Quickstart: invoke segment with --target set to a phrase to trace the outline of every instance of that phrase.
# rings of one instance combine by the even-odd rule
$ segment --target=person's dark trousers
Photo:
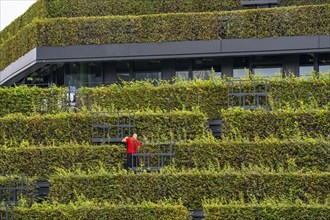
[[[139,162],[137,158],[138,157],[133,154],[127,154],[127,159],[126,168],[127,170],[130,169],[139,167]]]

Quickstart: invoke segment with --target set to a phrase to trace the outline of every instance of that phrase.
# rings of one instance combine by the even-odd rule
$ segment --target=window
[[[88,80],[88,86],[101,86],[103,82],[103,67],[101,63],[89,63]]]
[[[116,76],[117,80],[122,81],[129,81],[130,79],[130,62],[126,61],[121,61],[117,62],[116,72]]]
[[[220,60],[215,58],[203,58],[201,59],[195,59],[193,63],[193,77],[194,79],[198,78],[204,80],[209,80],[212,75],[212,68],[214,71],[214,75],[217,77],[221,77],[221,69]]]
[[[184,80],[188,80],[189,78],[189,71],[191,63],[191,60],[187,59],[179,59],[181,60],[176,60],[175,65],[175,71],[176,77]]]
[[[330,71],[330,54],[319,54],[319,72],[322,73],[329,73]]]
[[[161,64],[159,60],[152,60],[150,61],[136,61],[134,64],[134,69],[135,79],[138,80],[144,80],[148,79],[161,80]]]
[[[257,66],[255,67],[254,67],[252,72],[253,72],[254,75],[266,77],[273,77],[277,75],[278,75],[283,72],[283,68],[282,67],[270,66]]]
[[[188,80],[189,78],[189,71],[176,71],[176,77],[179,79],[184,80]]]
[[[310,54],[303,54],[305,55],[300,55],[300,60],[299,73],[299,77],[310,77],[314,69],[314,56]]]
[[[244,77],[248,77],[249,75],[249,58],[247,57],[236,57],[235,59],[234,57],[233,70],[233,78],[235,79],[239,79]]]
[[[249,75],[249,70],[246,68],[237,68],[233,70],[233,78],[236,79],[240,79],[246,77],[250,76]]]

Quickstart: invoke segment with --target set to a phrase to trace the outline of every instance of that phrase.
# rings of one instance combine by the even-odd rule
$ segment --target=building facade
[[[302,0],[290,1],[268,0],[238,1],[230,9],[228,5],[216,5],[210,9],[198,4],[196,9],[187,12],[182,9],[175,9],[160,13],[142,13],[131,18],[129,11],[119,15],[112,15],[113,7],[97,17],[89,17],[79,20],[87,11],[83,9],[78,15],[65,14],[63,18],[58,18],[50,13],[44,18],[39,18],[28,22],[24,21],[24,16],[19,20],[21,27],[23,22],[35,24],[34,28],[24,27],[16,33],[14,39],[6,37],[7,32],[12,31],[10,26],[3,31],[0,46],[1,56],[7,60],[3,62],[0,74],[0,86],[6,86],[28,84],[44,86],[55,84],[60,86],[71,84],[78,86],[96,86],[113,83],[123,80],[163,79],[170,80],[175,77],[183,79],[208,79],[211,75],[232,77],[236,79],[252,74],[268,77],[290,75],[309,76],[313,70],[318,73],[330,73],[330,1],[324,0],[315,5],[311,5]],[[57,7],[44,0],[39,0],[26,14],[33,13],[33,7],[44,5],[46,11]],[[36,41],[32,43],[24,38],[20,33],[26,31]],[[98,33],[103,26],[98,26],[102,21],[107,25],[103,33]],[[22,52],[15,47],[26,47],[30,46]],[[79,21],[78,28],[74,30],[74,23]],[[191,4],[196,1],[189,0],[185,4]],[[9,53],[9,49],[15,51],[14,55]],[[308,17],[311,13],[315,14],[313,18]],[[97,0],[104,4],[110,2]],[[12,25],[15,26],[18,21],[14,21]],[[111,29],[117,25],[119,29]],[[180,25],[183,21],[189,23]],[[187,27],[190,31],[184,32]],[[69,3],[66,7],[71,8]],[[186,19],[197,19],[192,21]],[[125,39],[121,40],[123,34]]]

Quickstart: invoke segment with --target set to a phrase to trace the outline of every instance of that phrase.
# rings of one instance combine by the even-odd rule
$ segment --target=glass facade
[[[309,54],[304,54],[299,56],[299,77],[310,77],[312,73],[314,70],[314,64],[315,60],[313,55]]]
[[[326,73],[330,74],[330,54],[319,54],[318,58],[319,64],[319,72],[322,73]]]
[[[45,86],[45,87],[52,83],[66,86],[71,85],[78,88],[84,86],[91,87],[114,83],[122,81],[139,80],[161,80],[165,74],[167,79],[174,77],[184,80],[195,79],[209,80],[212,75],[218,77],[222,77],[222,67],[227,64],[223,63],[221,58],[212,57],[206,58],[175,59],[163,61],[159,60],[123,61],[93,62],[75,62],[65,63],[47,64],[35,70],[16,84],[23,84]],[[253,57],[236,57],[232,58],[231,70],[233,74],[227,75],[237,79],[249,77],[249,74],[266,77],[282,76],[285,64],[282,56],[255,56]],[[321,73],[329,73],[330,69],[330,53],[324,53],[322,54],[306,54],[296,55],[296,59],[290,65],[295,67],[299,72],[295,75],[309,77],[314,69]]]
[[[253,72],[254,75],[265,77],[269,78],[270,77],[280,76],[283,71],[283,68],[281,67],[264,66],[260,66],[258,67],[254,67],[252,72]]]

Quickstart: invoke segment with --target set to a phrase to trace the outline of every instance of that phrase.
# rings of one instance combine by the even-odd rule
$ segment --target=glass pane
[[[142,80],[151,79],[160,80],[161,78],[161,72],[138,72],[140,73],[136,73],[136,80]]]
[[[299,69],[299,75],[300,77],[305,76],[311,76],[311,74],[314,69],[314,67],[312,66],[300,66]]]
[[[282,68],[280,67],[264,67],[260,68],[253,68],[253,73],[258,76],[262,76],[267,77],[276,76],[276,74],[278,74],[282,72]]]
[[[248,69],[244,68],[240,68],[238,69],[234,69],[233,72],[233,78],[235,79],[239,79],[244,77],[248,77],[249,75],[248,73]]]
[[[329,73],[330,71],[330,65],[322,65],[320,66],[319,67],[319,72],[322,73]]]
[[[189,78],[189,71],[176,71],[176,77],[179,79],[184,80],[188,80]]]

